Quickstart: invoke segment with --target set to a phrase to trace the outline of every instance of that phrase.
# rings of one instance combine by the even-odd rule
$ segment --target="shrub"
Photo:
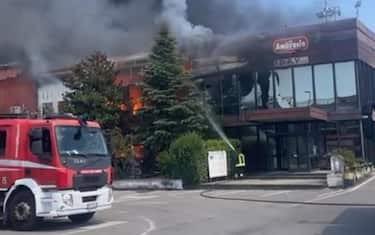
[[[106,133],[106,137],[108,144],[109,149],[113,158],[125,159],[131,156],[132,154],[132,137],[128,135],[127,136],[123,135],[123,134],[120,128],[113,128],[115,129],[107,130]]]
[[[142,174],[140,164],[137,160],[132,157],[127,157],[129,158],[113,158],[113,160],[112,160],[115,172],[115,178],[118,179],[129,179],[140,178],[141,174]]]
[[[170,147],[168,152],[162,152],[159,157],[159,161],[162,173],[167,176],[177,179],[182,179],[185,185],[195,185],[207,181],[208,177],[207,170],[207,159],[205,147],[204,142],[200,136],[194,133],[188,133],[178,138]]]
[[[228,172],[228,176],[233,176],[235,172],[236,167],[235,166],[237,162],[238,155],[240,152],[241,147],[241,143],[239,140],[235,139],[231,139],[230,141],[234,148],[235,148],[235,152],[230,148],[226,142],[220,139],[212,139],[206,141],[205,144],[207,151],[226,151],[227,155]]]
[[[347,168],[349,170],[353,170],[357,167],[358,163],[358,162],[353,151],[346,149],[340,148],[342,149],[335,149],[333,152],[333,154],[337,154],[342,156],[344,160],[345,168]]]
[[[164,151],[159,154],[159,158],[160,173],[165,176],[172,177],[171,172],[172,174],[172,169],[175,167],[174,164],[175,163],[170,155],[168,151]]]

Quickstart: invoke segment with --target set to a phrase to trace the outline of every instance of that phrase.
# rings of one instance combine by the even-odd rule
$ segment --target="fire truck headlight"
[[[73,205],[73,195],[71,194],[63,194],[62,196],[62,200],[65,205],[72,207]]]

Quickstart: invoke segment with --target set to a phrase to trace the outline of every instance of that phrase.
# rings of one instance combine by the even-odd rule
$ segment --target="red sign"
[[[294,53],[297,51],[304,51],[308,49],[309,47],[309,41],[307,37],[305,36],[296,36],[298,37],[293,37],[275,40],[273,43],[273,49],[274,53],[279,54],[289,54]]]

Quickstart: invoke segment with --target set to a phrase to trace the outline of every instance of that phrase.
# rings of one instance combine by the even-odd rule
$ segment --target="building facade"
[[[43,115],[54,114],[62,112],[61,108],[62,102],[63,104],[65,94],[70,90],[64,85],[62,80],[56,79],[52,80],[54,81],[50,81],[43,83],[39,83],[37,92],[38,102],[38,108],[39,112]]]
[[[226,132],[230,137],[240,139],[247,159],[247,171],[282,170],[304,171],[315,169],[325,169],[329,167],[329,153],[338,148],[345,148],[353,151],[358,159],[375,162],[375,144],[373,118],[375,95],[374,69],[375,65],[375,34],[369,30],[355,18],[323,24],[284,29],[280,32],[248,38],[248,42],[239,42],[228,50],[240,58],[244,65],[213,72],[200,77],[205,81],[205,86],[217,113],[223,120]]]
[[[0,114],[12,113],[21,112],[26,112],[33,113],[37,111],[37,88],[33,80],[30,79],[24,71],[21,66],[14,64],[8,65],[0,65]]]

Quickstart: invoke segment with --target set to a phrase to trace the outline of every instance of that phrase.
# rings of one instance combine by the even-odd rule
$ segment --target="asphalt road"
[[[242,201],[222,200],[204,198],[200,195],[202,191],[115,192],[116,202],[113,209],[100,213],[88,224],[81,226],[74,226],[67,219],[62,219],[44,222],[37,231],[25,233],[11,231],[6,228],[0,228],[0,235],[16,235],[20,234],[41,235],[96,235],[103,234],[114,235],[118,234],[137,235],[175,235],[179,234],[194,235],[250,235],[254,234],[265,235],[349,235],[353,234],[366,235],[375,235],[375,177],[368,182],[354,189],[346,190],[297,190],[293,191],[279,190],[266,191],[262,190],[237,190],[208,192],[207,195],[228,199],[246,199]],[[324,205],[311,205],[271,203],[244,201],[251,198],[264,200],[293,201],[320,203],[331,203],[330,206]],[[335,206],[334,203],[348,203],[348,205]],[[353,204],[368,204],[366,205],[351,205]]]

